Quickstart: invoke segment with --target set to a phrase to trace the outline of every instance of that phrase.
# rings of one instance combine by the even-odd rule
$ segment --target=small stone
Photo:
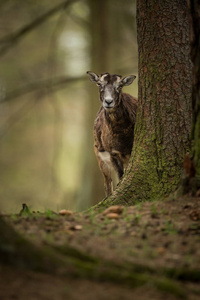
[[[118,219],[119,218],[119,214],[115,213],[110,213],[106,214],[106,217],[110,219]]]
[[[62,216],[67,215],[73,215],[73,212],[70,210],[63,209],[59,211],[59,215],[64,215]]]
[[[103,214],[104,215],[111,214],[109,213],[121,214],[123,212],[124,208],[124,206],[120,205],[114,205],[116,206],[111,206],[104,211]]]

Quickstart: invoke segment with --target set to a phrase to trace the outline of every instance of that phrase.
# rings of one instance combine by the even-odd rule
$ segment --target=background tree
[[[94,117],[99,109],[100,104],[98,100],[98,95],[96,90],[92,85],[88,89],[89,98],[88,96],[88,111],[86,119],[86,126],[88,130],[88,134],[86,136],[85,144],[83,149],[84,157],[84,164],[82,174],[82,180],[83,184],[80,186],[80,190],[79,201],[80,208],[84,208],[86,206],[90,206],[92,201],[93,205],[94,204],[100,201],[104,196],[104,192],[102,188],[103,181],[99,173],[99,171],[94,154],[93,145],[93,131]],[[109,10],[108,1],[104,0],[97,0],[95,1],[89,0],[88,3],[90,11],[89,26],[89,31],[91,40],[89,53],[90,57],[90,70],[96,70],[97,73],[101,73],[105,70],[109,70],[109,44],[108,23],[108,19],[110,14]]]
[[[119,1],[121,0],[95,1],[61,0],[23,1],[18,2],[12,0],[1,2],[0,7],[0,106],[0,156],[1,182],[0,189],[1,207],[3,211],[16,212],[24,201],[34,209],[39,210],[49,209],[58,210],[64,207],[74,210],[81,210],[86,208],[102,199],[104,194],[102,179],[93,151],[93,123],[100,104],[98,100],[98,91],[91,85],[86,76],[86,71],[91,69],[99,73],[107,71],[124,75],[131,73],[137,74],[137,48],[135,23],[135,1],[131,0]],[[137,95],[137,84],[129,88],[132,94]]]
[[[128,168],[117,189],[105,203],[119,203],[132,204],[139,200],[145,200],[149,199],[154,200],[167,195],[176,189],[180,181],[183,168],[183,161],[184,155],[190,148],[191,116],[191,97],[192,75],[192,67],[190,59],[189,38],[189,18],[188,9],[186,1],[171,0],[165,1],[152,1],[148,2],[141,0],[137,0],[137,27],[139,59],[139,93],[137,117],[135,129],[135,136],[132,154]]]

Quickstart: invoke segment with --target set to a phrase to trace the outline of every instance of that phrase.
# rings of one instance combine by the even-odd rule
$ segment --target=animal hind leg
[[[99,165],[100,165],[100,168],[102,172],[104,179],[104,187],[106,196],[110,195],[112,193],[113,189],[113,187],[111,175],[111,169],[109,165],[102,161],[101,161]]]

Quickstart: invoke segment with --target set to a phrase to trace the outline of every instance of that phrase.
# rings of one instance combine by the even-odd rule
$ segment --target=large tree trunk
[[[139,84],[138,107],[133,150],[128,168],[118,187],[111,196],[103,204],[120,203],[131,205],[137,201],[150,199],[154,200],[164,196],[175,190],[179,183],[183,167],[183,160],[185,152],[189,150],[190,146],[191,118],[191,99],[192,69],[190,60],[189,37],[189,17],[186,1],[181,0],[153,0],[151,1],[137,0],[137,23],[139,58]]]
[[[198,0],[190,0],[191,26],[191,56],[193,64],[193,81],[192,98],[193,114],[192,137],[193,142],[192,153],[192,161],[186,157],[184,166],[186,174],[186,179],[183,183],[184,187],[183,192],[189,192],[195,195],[200,195],[200,37],[200,4]]]

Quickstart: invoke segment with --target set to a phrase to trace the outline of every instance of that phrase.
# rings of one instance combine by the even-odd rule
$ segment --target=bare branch
[[[62,9],[64,9],[75,2],[80,0],[65,0],[65,1],[56,6],[34,20],[28,24],[24,26],[15,32],[7,35],[0,39],[1,48],[0,51],[0,56],[4,55],[9,49],[27,34],[34,29],[39,26],[46,21],[52,16]]]
[[[86,76],[70,78],[63,77],[57,78],[56,79],[52,84],[52,79],[44,80],[42,84],[41,82],[25,86],[24,88],[21,88],[12,92],[5,100],[6,101],[1,101],[0,103],[7,101],[8,99],[11,100],[15,98],[23,95],[30,92],[39,92],[37,95],[36,99],[33,101],[26,101],[26,103],[21,107],[11,116],[8,118],[4,126],[6,126],[6,130],[5,130],[0,134],[0,138],[1,138],[6,135],[11,128],[27,113],[32,109],[35,105],[44,95],[54,92],[63,88],[68,84],[74,82],[76,82],[80,80],[87,80]],[[49,89],[45,91],[44,91],[47,87]],[[48,84],[51,82],[51,85]],[[40,90],[42,90],[41,92],[40,94]]]
[[[0,101],[0,103],[4,103],[5,102],[10,101],[20,96],[22,96],[31,92],[34,92],[43,89],[47,89],[47,93],[48,91],[51,92],[53,88],[53,90],[64,88],[65,88],[65,85],[71,83],[79,81],[86,80],[86,76],[74,77],[68,77],[63,76],[55,78],[50,78],[36,82],[34,82],[14,90],[15,91],[8,92],[5,98]]]

